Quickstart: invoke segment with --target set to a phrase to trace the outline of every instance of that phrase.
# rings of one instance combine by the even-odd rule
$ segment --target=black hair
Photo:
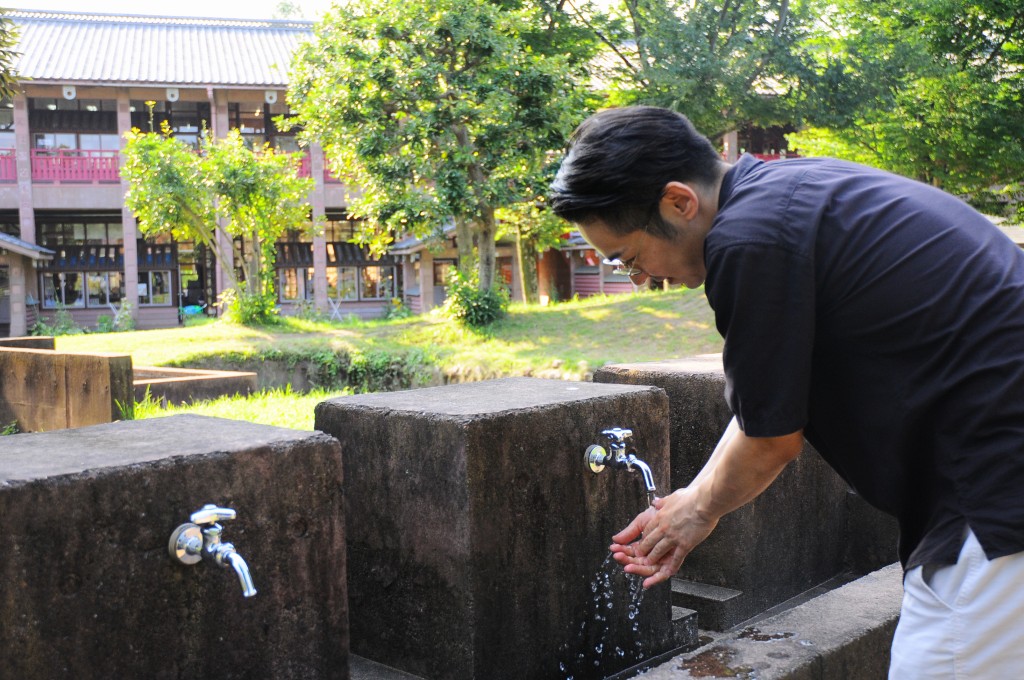
[[[645,106],[602,110],[585,120],[570,137],[565,157],[550,188],[550,204],[555,214],[571,222],[582,223],[598,218],[615,233],[626,234],[646,228],[667,183],[673,181],[711,186],[717,178],[717,168],[722,159],[707,138],[699,133],[685,116],[671,110]],[[672,236],[654,232],[671,227],[658,219],[650,223],[651,234],[664,237]]]

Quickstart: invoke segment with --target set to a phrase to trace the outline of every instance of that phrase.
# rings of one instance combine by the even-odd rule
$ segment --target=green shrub
[[[55,336],[76,335],[85,333],[85,329],[76,324],[70,313],[63,304],[58,304],[54,316],[52,323],[47,323],[42,317],[38,318],[29,334],[36,336]]]
[[[135,330],[135,319],[133,313],[133,307],[130,302],[124,301],[117,309],[112,321],[112,330],[119,332]]]
[[[20,429],[16,420],[0,428],[0,436],[16,434],[20,433]]]
[[[277,322],[279,318],[279,314],[274,293],[252,294],[245,292],[239,293],[230,288],[223,291],[219,296],[215,305],[223,310],[223,319],[231,323],[249,326],[258,326],[271,325]]]
[[[305,321],[318,322],[326,321],[326,315],[320,310],[316,306],[313,300],[305,299],[296,304],[293,308],[292,316]]]
[[[412,316],[412,311],[404,302],[401,298],[393,297],[390,301],[384,308],[383,319],[387,320],[396,319],[403,319]]]
[[[114,323],[113,319],[110,315],[102,314],[97,317],[97,332],[104,333],[109,333],[114,331]]]
[[[480,290],[476,281],[476,275],[466,276],[454,268],[447,279],[447,297],[443,309],[447,317],[472,328],[480,328],[489,325],[506,314],[510,301],[509,293],[504,286],[496,285],[487,290]]]
[[[429,361],[426,353],[420,350],[412,350],[400,353],[383,350],[374,350],[369,352],[354,352],[350,354],[347,369],[347,385],[358,392],[375,392],[407,389],[424,377]]]

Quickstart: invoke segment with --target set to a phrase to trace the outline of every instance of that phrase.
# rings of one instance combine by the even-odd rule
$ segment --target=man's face
[[[613,231],[603,222],[595,220],[579,227],[581,235],[608,260],[617,260],[637,273],[630,276],[634,284],[641,285],[650,279],[656,282],[668,281],[672,285],[684,285],[690,288],[696,288],[703,284],[706,274],[703,256],[703,237],[698,238],[686,228],[690,225],[676,224],[663,219],[657,212],[652,219],[662,221],[675,236],[669,239],[650,233],[645,229],[622,235]]]

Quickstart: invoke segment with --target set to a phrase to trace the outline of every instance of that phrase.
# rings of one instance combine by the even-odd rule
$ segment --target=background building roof
[[[11,10],[7,15],[19,29],[19,40],[14,50],[22,54],[14,66],[20,77],[38,83],[123,85],[148,84],[159,86],[286,87],[292,55],[300,42],[312,35],[313,22],[289,20],[247,20],[136,16],[132,15]]]
[[[6,251],[15,253],[36,260],[51,259],[55,251],[22,240],[16,237],[0,232],[0,251]]]

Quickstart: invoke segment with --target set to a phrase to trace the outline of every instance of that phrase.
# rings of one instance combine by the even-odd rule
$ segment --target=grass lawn
[[[274,327],[250,328],[216,321],[194,326],[135,332],[62,336],[56,339],[57,350],[84,352],[114,352],[131,354],[135,366],[188,365],[190,360],[228,352],[257,355],[271,350],[305,352],[342,349],[366,352],[379,349],[420,351],[441,368],[462,371],[482,370],[486,375],[524,375],[555,368],[569,377],[611,363],[668,359],[720,351],[722,344],[702,290],[676,290],[591,298],[546,306],[513,305],[508,316],[482,333],[467,330],[435,314],[390,321],[331,323],[288,319]]]
[[[524,375],[581,379],[603,364],[671,359],[721,351],[722,342],[702,290],[677,289],[572,301],[548,306],[512,305],[508,317],[482,332],[469,331],[435,314],[388,321],[331,323],[289,319],[274,327],[252,328],[213,321],[185,327],[135,332],[62,336],[56,339],[57,350],[84,352],[111,352],[131,354],[135,366],[188,365],[192,361],[227,353],[260,356],[273,352],[308,354],[325,351],[372,352],[417,352],[426,363],[465,380]],[[285,389],[261,392],[246,398],[226,398],[165,410],[152,403],[137,404],[136,417],[141,418],[188,412],[312,430],[314,404],[344,392],[319,391],[302,395]]]

